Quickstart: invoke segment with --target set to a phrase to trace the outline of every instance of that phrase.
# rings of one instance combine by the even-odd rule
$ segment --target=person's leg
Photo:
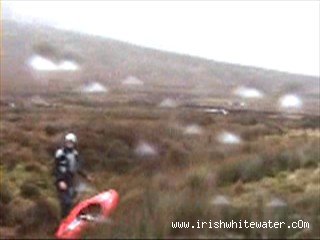
[[[72,208],[73,201],[72,190],[71,192],[68,188],[66,191],[60,191],[59,198],[60,196],[61,213],[61,217],[64,218],[68,215]]]
[[[61,204],[61,219],[65,218],[68,214],[71,208],[71,207],[70,205],[63,202]]]

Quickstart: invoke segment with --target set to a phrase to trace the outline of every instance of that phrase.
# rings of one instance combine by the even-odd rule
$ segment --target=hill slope
[[[47,54],[56,58],[63,57],[71,58],[80,62],[85,74],[93,76],[99,73],[104,81],[115,82],[120,79],[126,77],[128,74],[135,75],[146,80],[151,83],[172,84],[176,84],[188,86],[194,86],[198,84],[208,85],[215,84],[228,85],[232,82],[235,83],[255,85],[266,91],[276,91],[269,88],[275,89],[289,83],[290,81],[291,85],[306,85],[305,89],[316,86],[317,79],[313,77],[302,76],[254,68],[245,67],[205,60],[198,58],[158,51],[140,47],[121,42],[94,36],[80,34],[58,30],[49,27],[21,24],[11,21],[3,20],[3,46],[4,50],[3,61],[3,73],[6,74],[14,66],[15,72],[20,72],[27,71],[25,64],[26,60],[41,49],[47,48]],[[12,75],[8,74],[5,78],[12,78]]]

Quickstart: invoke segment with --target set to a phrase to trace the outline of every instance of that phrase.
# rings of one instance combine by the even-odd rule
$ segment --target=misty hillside
[[[142,80],[145,84],[144,90],[156,89],[165,93],[171,93],[176,95],[188,92],[188,96],[215,97],[221,97],[228,98],[232,96],[232,89],[243,86],[255,88],[264,93],[268,98],[262,107],[275,105],[274,101],[283,94],[294,93],[305,98],[309,110],[318,109],[319,80],[315,77],[291,74],[280,72],[217,62],[189,56],[176,54],[154,50],[100,37],[59,30],[44,26],[23,24],[12,21],[3,20],[3,53],[1,61],[1,71],[2,93],[18,92],[25,93],[65,91],[72,90],[84,83],[99,82],[113,88],[121,87],[121,82],[130,75]],[[38,71],[33,70],[28,62],[32,56],[41,56],[47,58],[56,63],[63,60],[75,62],[79,65],[79,71],[56,71],[52,72]]]

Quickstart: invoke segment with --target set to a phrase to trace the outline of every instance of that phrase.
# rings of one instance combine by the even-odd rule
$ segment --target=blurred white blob
[[[146,142],[143,141],[139,143],[135,149],[135,154],[139,155],[140,156],[153,156],[157,155],[157,152],[155,148],[150,144]]]
[[[205,109],[204,112],[210,113],[217,114],[227,115],[229,112],[227,110],[223,109],[207,108],[209,109]]]
[[[12,108],[16,108],[16,104],[12,102],[10,104],[9,102],[9,107]]]
[[[75,62],[67,60],[62,61],[60,64],[57,64],[50,60],[50,59],[37,55],[35,55],[29,59],[29,64],[34,70],[41,71],[74,71],[78,70],[79,67],[78,66]]]
[[[203,129],[198,125],[196,124],[193,124],[186,126],[184,130],[184,134],[191,135],[201,135],[203,133]]]
[[[287,203],[286,203],[282,200],[278,198],[274,198],[266,205],[269,207],[275,208],[280,207],[286,207],[287,205]]]
[[[78,70],[79,66],[78,68],[78,64],[74,63],[76,62],[66,60],[64,62],[63,60],[59,66],[58,65],[59,70],[68,71],[74,71]]]
[[[124,81],[123,79],[122,83],[124,85],[129,85],[140,86],[144,84],[144,82],[136,77],[132,76],[127,77]]]
[[[53,62],[50,60],[40,56],[33,56],[29,61],[29,65],[34,69],[40,71],[57,71],[58,69],[57,65]]]
[[[211,202],[212,205],[219,205],[217,206],[226,205],[230,205],[230,201],[227,197],[222,195],[219,195],[215,197]]]
[[[160,107],[167,108],[176,108],[178,105],[176,101],[170,98],[167,98],[163,100],[159,105]]]
[[[95,190],[95,189],[84,182],[80,181],[82,182],[79,182],[76,186],[76,191],[79,193],[94,192]]]
[[[97,82],[92,82],[94,83],[90,83],[82,87],[80,91],[86,93],[99,93],[106,92],[108,91],[106,87],[101,84]]]
[[[280,98],[280,106],[284,108],[298,108],[302,106],[302,102],[299,97],[295,96],[297,95],[287,94],[289,95],[286,95]]]
[[[48,107],[52,105],[44,99],[38,95],[34,95],[36,96],[31,97],[30,101],[31,103],[32,104],[36,106],[39,106]]]
[[[258,90],[254,88],[240,87],[234,90],[234,94],[235,94],[241,97],[246,98],[262,98],[263,96],[263,94]]]
[[[219,137],[217,138],[219,142],[226,144],[237,144],[241,143],[241,141],[240,137],[232,133],[228,132],[224,132],[217,136]]]

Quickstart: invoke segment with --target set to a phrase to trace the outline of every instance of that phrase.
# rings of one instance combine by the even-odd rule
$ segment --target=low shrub
[[[253,114],[246,113],[248,114],[240,114],[232,118],[232,122],[246,126],[251,126],[255,125],[259,123],[259,118]]]
[[[205,192],[207,190],[207,186],[208,180],[207,182],[207,177],[209,174],[209,170],[206,168],[200,168],[198,169],[194,169],[187,177],[187,186],[193,191],[201,193]]]
[[[112,159],[106,158],[105,160],[104,158],[102,165],[103,169],[108,169],[106,170],[114,172],[118,174],[122,174],[126,173],[130,170],[137,165],[132,161],[125,159]]]
[[[35,162],[29,162],[31,163],[27,163],[25,167],[25,170],[28,172],[40,172],[42,171],[41,166],[39,163]]]
[[[294,204],[297,209],[301,209],[309,214],[318,213],[320,212],[319,192],[319,191],[316,191],[310,194],[304,194],[299,197],[296,199]]]
[[[241,165],[241,164],[239,161],[235,160],[229,160],[221,165],[218,170],[217,177],[217,184],[220,185],[224,185],[237,182],[241,177],[239,169],[240,169]]]
[[[180,167],[178,168],[185,167],[188,165],[187,156],[188,158],[188,152],[184,148],[177,146],[170,146],[167,152],[167,156],[168,161],[167,162],[169,166]]]
[[[17,114],[13,115],[9,115],[7,118],[8,121],[12,123],[16,123],[20,121],[22,118],[20,115],[15,115]]]
[[[19,197],[15,197],[7,206],[9,210],[10,209],[6,214],[7,215],[6,217],[9,225],[18,225],[22,223],[24,221],[28,221],[27,218],[24,213],[28,209],[33,206],[33,201]]]
[[[31,233],[35,231],[48,233],[53,234],[59,221],[58,212],[57,206],[51,201],[47,199],[41,198],[36,201],[32,206],[27,209],[22,213],[23,217],[21,224],[18,230],[18,233],[23,235],[26,234]]]
[[[19,130],[14,130],[10,131],[10,138],[8,140],[12,142],[17,143],[21,146],[24,147],[29,147],[31,146],[30,141],[30,139],[26,133]]]
[[[13,194],[12,189],[11,189],[9,184],[5,181],[1,180],[0,191],[0,203],[3,204],[8,204],[13,198]]]
[[[316,128],[320,128],[320,121],[319,117],[307,117],[309,118],[305,118],[302,120],[301,127],[306,128],[310,128],[314,129]]]
[[[0,225],[2,226],[6,226],[10,225],[10,208],[6,205],[4,203],[0,202],[0,213],[1,211],[0,218]]]
[[[109,143],[109,149],[108,147],[107,157],[110,159],[126,159],[130,158],[131,154],[131,152],[130,148],[127,144],[127,143],[121,140],[116,139]]]
[[[41,194],[38,186],[31,182],[26,182],[22,184],[20,188],[20,192],[22,196],[30,199],[35,198],[40,196],[40,194]]]
[[[278,132],[277,130],[263,125],[254,125],[256,126],[250,127],[244,131],[241,135],[244,140],[246,140],[251,141],[256,139],[262,136],[274,134],[277,134]]]
[[[320,151],[318,147],[315,147],[314,143],[308,143],[304,146],[301,146],[297,148],[289,150],[283,150],[281,149],[276,152],[266,151],[258,156],[253,156],[245,158],[240,158],[227,161],[223,163],[218,170],[218,184],[223,185],[237,182],[238,180],[247,181],[252,181],[259,180],[266,176],[274,176],[279,172],[288,170],[292,171],[301,167],[314,167],[318,166],[320,160],[319,155]]]
[[[45,133],[49,136],[51,136],[55,135],[59,133],[61,133],[65,131],[65,128],[60,125],[56,125],[50,124],[51,125],[47,125],[44,129]]]
[[[189,111],[184,111],[179,113],[178,115],[178,119],[182,122],[180,123],[187,124],[194,123],[198,124],[202,126],[206,126],[214,123],[215,122],[214,117],[205,113],[200,113],[197,111],[193,111],[187,110]]]
[[[23,162],[25,163],[30,162],[34,160],[34,155],[31,149],[29,148],[24,147],[24,148],[19,149],[19,150],[16,155],[16,157],[20,160],[18,161]]]
[[[189,223],[195,225],[199,219],[211,219],[212,217],[209,210],[210,207],[206,198],[202,198],[195,194],[191,192],[186,192],[180,195],[176,200],[174,204],[175,208],[171,214],[171,216],[167,221],[169,223],[178,221],[181,222],[191,222]],[[177,236],[186,234],[190,236],[197,234],[194,229],[181,229],[177,228],[175,229],[171,228],[169,233]]]

